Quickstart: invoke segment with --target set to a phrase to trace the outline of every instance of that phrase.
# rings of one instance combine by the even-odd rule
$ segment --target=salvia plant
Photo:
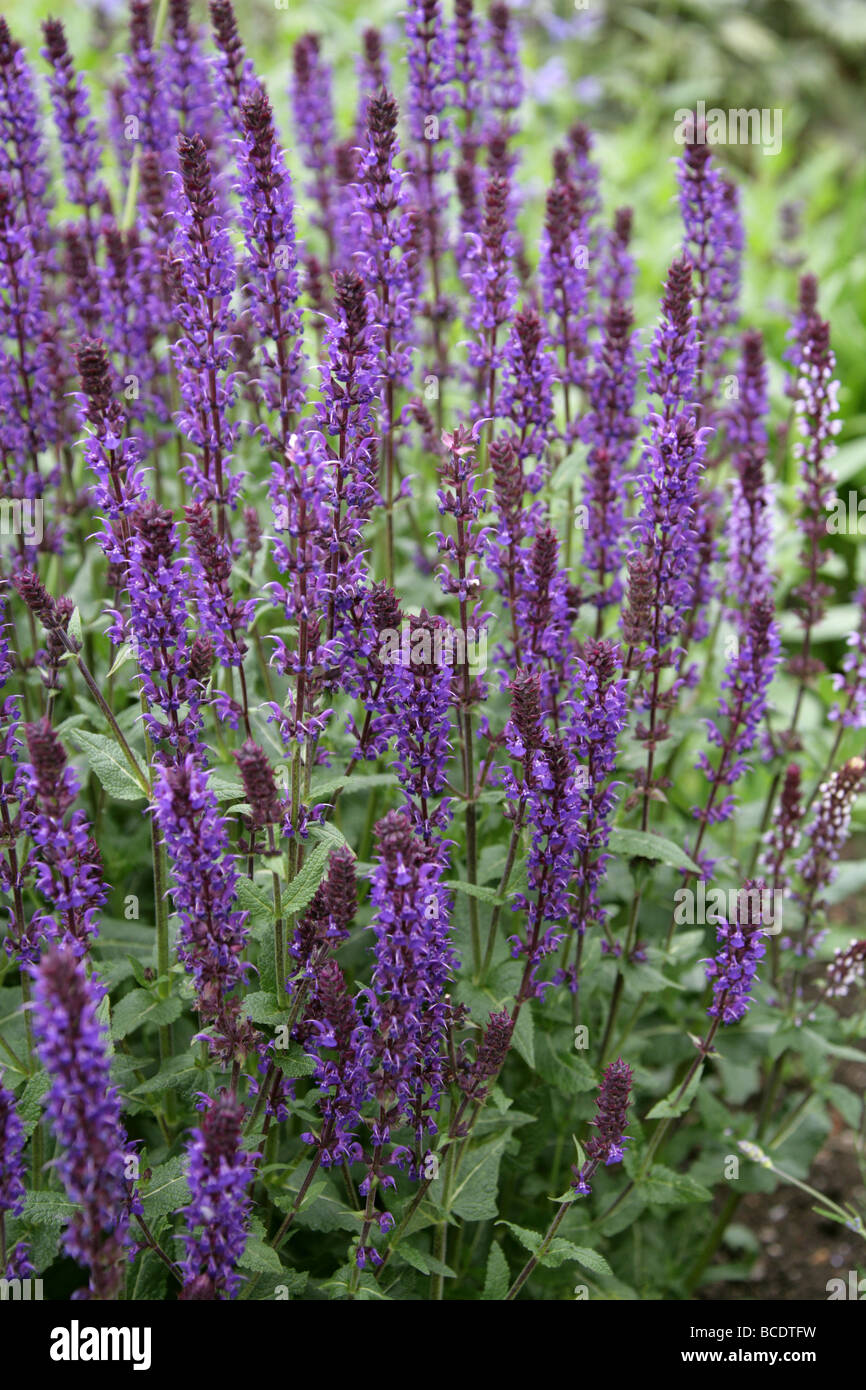
[[[83,72],[59,18],[45,21],[43,50],[28,53],[0,19],[0,680],[0,980],[0,1274],[43,1277],[55,1298],[198,1300],[689,1297],[712,1272],[743,1195],[804,1179],[832,1124],[860,1125],[862,1099],[838,1078],[839,1063],[860,1061],[866,942],[832,936],[866,779],[866,610],[829,538],[843,394],[816,278],[791,279],[789,315],[769,343],[739,312],[747,243],[737,185],[697,113],[672,149],[669,263],[639,269],[659,308],[647,319],[637,306],[642,209],[609,207],[591,130],[579,123],[552,136],[546,187],[521,167],[526,97],[517,14],[502,2],[408,0],[398,27],[360,35],[352,110],[336,99],[327,37],[308,32],[282,54],[281,83],[260,79],[229,0],[211,0],[209,25],[182,0],[130,0],[126,51],[109,82]],[[829,1215],[863,1235],[856,1207],[834,1202]]]

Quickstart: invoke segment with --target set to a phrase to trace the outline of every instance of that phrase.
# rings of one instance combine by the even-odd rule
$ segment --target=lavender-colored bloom
[[[694,420],[680,412],[669,423],[663,416],[651,414],[648,421],[651,432],[642,459],[643,472],[636,478],[641,505],[633,530],[642,557],[650,562],[649,595],[634,590],[631,571],[626,608],[623,613],[622,629],[633,651],[640,647],[640,660],[656,669],[667,663],[671,643],[684,624],[693,603],[692,577],[695,567],[698,540],[694,520],[707,431],[696,429]]]
[[[2,1073],[0,1073],[0,1220],[6,1212],[17,1215],[23,1210],[25,1195],[23,1179],[25,1170],[23,1151],[25,1142],[23,1126],[17,1111],[14,1095],[2,1085]]]
[[[451,94],[451,105],[461,113],[457,138],[461,160],[472,176],[475,172],[474,167],[483,136],[481,118],[483,109],[482,88],[484,69],[483,48],[480,40],[479,25],[472,0],[456,0],[451,38],[454,85]]]
[[[82,387],[81,416],[90,433],[84,447],[84,457],[95,478],[92,494],[95,505],[102,514],[103,528],[100,534],[100,543],[118,584],[125,585],[134,516],[146,499],[141,447],[138,440],[127,435],[124,413],[116,397],[106,350],[103,340],[84,338],[76,350],[76,360]]]
[[[329,514],[329,564],[328,639],[344,625],[346,609],[357,591],[361,575],[360,550],[363,526],[380,497],[377,488],[377,447],[373,406],[380,379],[378,347],[379,331],[373,319],[364,284],[358,272],[336,272],[334,281],[335,315],[328,320],[326,359],[322,366],[322,396],[315,421],[328,442],[332,464],[327,509]]]
[[[452,896],[441,882],[445,866],[440,846],[430,846],[413,833],[411,822],[404,813],[391,811],[376,827],[378,847],[371,888],[375,959],[372,982],[374,992],[372,1045],[379,1066],[374,1081],[381,1100],[393,1098],[399,1117],[412,1127],[419,1148],[425,1132],[435,1133],[436,1125],[431,1112],[437,1110],[444,1083],[445,1058],[444,1049],[448,1011],[446,988],[458,964],[448,940]]]
[[[623,1161],[624,1145],[629,1140],[625,1133],[629,1123],[627,1112],[631,1104],[632,1070],[621,1058],[606,1067],[596,1100],[596,1116],[590,1123],[599,1131],[583,1145],[587,1161],[579,1168],[572,1166],[574,1190],[581,1195],[588,1195],[591,1191],[589,1180],[601,1164],[608,1166]]]
[[[516,303],[518,283],[512,267],[515,245],[509,227],[508,211],[509,185],[507,178],[491,174],[485,189],[483,218],[478,236],[472,236],[465,255],[464,274],[471,299],[469,322],[474,334],[468,350],[469,361],[478,371],[482,394],[475,413],[491,417],[497,416],[496,377],[504,359],[504,345],[499,341],[501,329],[512,319]]]
[[[231,0],[210,0],[209,8],[214,39],[218,52],[213,58],[215,82],[220,109],[230,111],[236,132],[240,134],[242,127],[242,105],[246,96],[251,94],[255,76],[252,63],[246,56],[244,44],[238,32],[235,14]]]
[[[598,293],[611,305],[617,300],[624,304],[631,300],[636,269],[635,261],[629,251],[631,238],[633,211],[629,206],[616,209],[612,228],[603,236],[601,262],[597,278]],[[604,322],[604,313],[599,313],[600,323]]]
[[[624,472],[639,425],[631,416],[637,375],[636,348],[637,335],[633,330],[633,317],[627,305],[615,299],[605,317],[601,337],[593,351],[593,368],[587,375],[588,410],[580,423],[580,437],[589,445],[583,495],[585,514],[583,561],[585,573],[594,580],[595,592],[587,596],[599,610],[621,600],[623,589],[620,573],[623,560],[626,494]]]
[[[203,53],[198,34],[190,21],[190,0],[169,0],[169,37],[163,47],[162,60],[162,77],[175,131],[200,134],[211,149],[216,139],[215,96],[211,79],[212,66]]]
[[[820,790],[820,797],[807,833],[807,845],[805,853],[797,863],[796,867],[804,886],[801,898],[809,914],[820,907],[825,890],[832,884],[838,873],[838,862],[849,835],[852,809],[866,774],[866,761],[860,757],[852,757],[825,782]]]
[[[610,833],[610,822],[616,802],[615,785],[610,779],[616,767],[618,738],[627,723],[626,680],[616,678],[622,664],[621,650],[608,640],[587,640],[576,660],[576,682],[571,702],[568,736],[583,766],[577,780],[579,823],[577,836],[578,858],[574,881],[577,891],[577,900],[571,916],[571,924],[580,936],[593,923],[603,924],[607,915],[597,899],[608,857],[605,853]]]
[[[834,439],[842,424],[834,418],[838,408],[838,382],[834,377],[836,362],[830,343],[829,323],[815,317],[809,321],[802,349],[795,407],[800,440],[794,445],[794,453],[800,462],[801,481],[797,494],[803,506],[798,521],[805,542],[799,559],[807,575],[793,590],[792,598],[804,630],[803,648],[790,664],[790,669],[803,681],[823,670],[823,663],[812,653],[812,630],[824,615],[827,600],[833,593],[832,587],[820,580],[819,573],[829,554],[826,548],[827,512],[834,498],[835,476],[828,464],[835,453]]]
[[[48,320],[44,305],[44,256],[34,251],[33,225],[15,213],[21,197],[10,181],[12,170],[7,168],[0,178],[0,291],[0,340],[10,343],[9,350],[0,347],[0,440],[4,456],[15,462],[17,475],[12,486],[15,496],[34,498],[42,496],[46,481],[57,482],[58,474],[43,477],[39,470],[39,454],[57,438],[57,414],[52,394],[52,378],[48,336]]]
[[[567,157],[560,151],[554,155],[554,182],[547,195],[545,220],[540,249],[539,273],[542,307],[549,323],[551,336],[560,353],[560,378],[563,384],[567,434],[570,439],[572,427],[571,388],[582,385],[589,318],[587,308],[588,278],[588,236],[587,211],[569,174]]]
[[[203,1024],[210,1030],[208,1040],[215,1055],[225,1062],[236,1059],[251,1047],[251,1026],[239,1015],[239,1000],[231,993],[245,976],[241,956],[247,940],[246,914],[238,909],[236,897],[237,870],[229,847],[228,824],[218,811],[217,799],[208,785],[208,775],[190,754],[174,766],[159,768],[154,789],[154,809],[158,826],[164,839],[171,866],[172,894],[180,922],[179,957],[194,980],[198,1010]]]
[[[510,755],[521,763],[520,780],[510,768],[503,768],[502,779],[507,798],[514,803],[513,817],[531,828],[531,845],[527,861],[529,892],[514,895],[512,909],[526,914],[524,934],[511,937],[512,956],[525,958],[524,976],[516,998],[521,1003],[532,997],[541,997],[551,981],[539,981],[538,972],[543,958],[556,950],[565,935],[561,928],[568,918],[569,887],[580,846],[579,780],[571,753],[562,739],[548,734],[542,725],[541,683],[538,674],[519,671],[512,682],[512,716],[505,728],[505,746]]]
[[[850,650],[842,661],[842,671],[833,675],[833,685],[839,696],[827,716],[830,721],[840,721],[844,728],[866,728],[866,588],[861,588],[855,596],[860,613],[858,628],[848,636],[847,643]]]
[[[448,169],[451,123],[446,115],[452,72],[452,56],[439,0],[409,0],[406,11],[408,84],[407,89],[407,110],[411,143],[407,153],[415,200],[419,210],[418,229],[419,271],[424,258],[429,264],[429,313],[433,325],[436,348],[441,348],[439,341],[440,323],[448,309],[442,290],[439,261],[447,246],[448,237],[442,214],[441,179]]]
[[[46,46],[42,53],[53,69],[48,83],[63,157],[67,194],[70,201],[82,209],[84,231],[91,263],[96,263],[96,235],[93,220],[94,209],[105,199],[106,192],[100,173],[102,150],[96,126],[92,118],[89,98],[83,76],[74,69],[62,21],[48,18],[43,24]]]
[[[508,138],[517,132],[516,114],[523,98],[523,82],[520,64],[518,36],[509,6],[501,0],[496,0],[490,7],[485,46],[487,61],[485,76],[486,97],[489,113],[490,130]]]
[[[744,335],[740,379],[742,387],[738,403],[731,413],[728,432],[733,445],[734,480],[729,529],[727,588],[737,606],[745,612],[756,603],[768,598],[772,590],[770,563],[773,539],[772,518],[772,494],[764,473],[767,453],[766,415],[768,410],[766,369],[760,332],[750,331]]]
[[[213,634],[214,648],[218,659],[224,667],[242,667],[247,644],[242,634],[252,619],[253,599],[241,604],[233,598],[231,591],[232,557],[228,546],[215,534],[207,505],[200,501],[186,506],[185,513],[192,549],[191,576],[202,627]]]
[[[357,144],[363,145],[369,117],[369,102],[390,87],[390,67],[384,51],[382,34],[377,28],[369,27],[364,30],[362,36],[362,48],[357,60],[358,86],[358,99],[356,125]]]
[[[719,948],[714,958],[705,963],[705,973],[712,986],[714,1000],[707,1012],[724,1026],[739,1021],[748,1009],[759,963],[766,953],[762,938],[767,924],[763,922],[764,892],[763,880],[747,880],[738,897],[738,919],[732,923],[724,921],[717,926],[717,941]]]
[[[407,798],[409,815],[419,832],[427,839],[449,820],[449,798],[442,798],[436,807],[430,802],[440,798],[445,782],[452,724],[450,709],[454,701],[454,631],[444,619],[430,616],[423,610],[418,617],[410,617],[402,632],[391,634],[383,658],[382,700],[391,713],[397,753],[394,765]]]
[[[333,959],[324,961],[312,977],[310,1001],[302,1030],[306,1049],[316,1059],[315,1082],[321,1093],[318,1104],[324,1122],[318,1138],[308,1131],[301,1135],[303,1142],[317,1145],[321,1166],[327,1168],[344,1160],[357,1161],[363,1157],[363,1150],[356,1136],[361,1107],[373,1095],[369,1067],[372,1048],[369,1030],[360,1017],[338,964]]]
[[[281,672],[294,676],[300,693],[287,725],[287,735],[302,744],[315,732],[308,722],[311,709],[305,699],[313,690],[318,669],[334,664],[338,651],[322,641],[321,627],[331,592],[328,500],[330,493],[329,467],[322,438],[317,434],[292,435],[283,460],[274,461],[269,491],[277,536],[274,546],[274,558],[284,581],[269,586],[274,602],[281,606],[287,623],[298,624],[298,642],[286,643],[281,636],[274,636],[274,661]]]
[[[191,668],[191,644],[187,628],[191,598],[188,572],[178,555],[177,531],[172,512],[149,500],[134,514],[128,573],[129,615],[128,638],[134,643],[148,712],[144,716],[149,735],[160,747],[165,739],[176,756],[182,756],[199,742],[201,690]]]
[[[847,996],[852,987],[860,986],[866,977],[866,940],[858,940],[853,937],[847,948],[836,948],[833,959],[828,964],[826,974],[826,995],[830,998],[842,998]]]
[[[57,1165],[67,1195],[75,1210],[62,1238],[67,1255],[90,1268],[90,1293],[101,1300],[117,1298],[123,1282],[123,1267],[131,1243],[129,1223],[131,1213],[141,1210],[129,1179],[133,1156],[122,1124],[120,1099],[110,1077],[110,1055],[106,1036],[97,1019],[97,1010],[106,992],[95,976],[88,978],[85,966],[70,950],[60,947],[50,949],[30,971],[35,981],[33,1023],[39,1057],[51,1080],[45,1110],[60,1147]]]
[[[556,378],[556,362],[553,348],[542,321],[535,309],[525,308],[516,314],[504,351],[501,388],[498,407],[501,417],[510,419],[515,431],[515,444],[520,460],[532,455],[540,462],[544,459],[551,432],[553,417],[553,385]],[[528,481],[533,491],[541,484],[543,475],[537,474]]]
[[[29,809],[22,823],[33,842],[29,866],[34,876],[35,888],[48,905],[49,913],[38,907],[32,917],[26,941],[19,943],[19,958],[32,962],[39,958],[36,943],[60,941],[77,956],[83,955],[91,938],[97,934],[98,912],[107,899],[99,852],[83,810],[69,812],[79,790],[78,779],[67,763],[66,752],[47,718],[25,726],[29,762],[19,768]]]
[[[699,351],[696,386],[701,423],[706,423],[721,358],[728,345],[727,331],[735,319],[743,236],[735,189],[723,176],[705,139],[706,131],[699,123],[694,123],[682,159],[677,162],[680,188],[680,208],[684,226],[684,249],[695,269],[696,316],[699,333]]]
[[[121,149],[129,143],[129,121],[135,121],[135,136],[142,150],[154,152],[162,162],[170,153],[172,138],[172,126],[165,83],[165,72],[153,47],[150,0],[130,0],[130,29],[129,52],[125,58],[126,86],[122,100],[122,139],[118,142]]]
[[[235,397],[235,373],[231,371],[236,323],[231,303],[235,285],[234,257],[228,231],[216,208],[207,151],[200,136],[180,136],[178,142],[182,187],[176,244],[181,267],[182,293],[175,312],[183,334],[172,347],[183,404],[179,417],[181,428],[197,451],[182,474],[198,500],[217,504],[220,538],[224,535],[226,506],[235,507],[243,475],[230,473],[230,465],[236,430],[229,413]]]
[[[249,1191],[259,1155],[241,1148],[244,1108],[233,1094],[223,1090],[216,1098],[202,1097],[203,1116],[200,1127],[193,1130],[187,1146],[188,1164],[187,1175],[192,1199],[184,1214],[187,1232],[183,1237],[186,1253],[181,1267],[185,1281],[180,1296],[184,1300],[218,1300],[235,1298],[242,1281],[235,1269],[246,1248],[248,1219],[252,1204]]]
[[[786,768],[784,781],[772,825],[764,837],[761,863],[767,877],[773,886],[774,891],[787,889],[789,882],[786,862],[801,840],[800,829],[804,812],[801,797],[801,769],[798,764],[792,763]]]
[[[538,525],[518,579],[515,613],[520,652],[524,668],[541,672],[545,713],[555,713],[565,690],[570,686],[573,674],[573,641],[571,635],[574,613],[574,594],[569,583],[569,573],[560,563],[558,538],[552,527],[547,523]]]
[[[33,76],[22,49],[12,38],[5,19],[0,15],[0,173],[10,186],[14,201],[20,210],[20,224],[31,246],[31,254],[44,255],[52,242],[47,220],[51,204],[49,193],[50,175],[44,151],[40,110]]]
[[[780,643],[771,600],[758,600],[744,619],[735,651],[730,658],[721,682],[722,694],[719,704],[720,725],[711,719],[706,720],[708,742],[721,750],[717,762],[702,750],[695,765],[705,772],[711,788],[709,802],[705,808],[695,808],[693,813],[705,826],[729,819],[734,809],[734,795],[724,795],[719,803],[716,798],[721,789],[733,787],[748,769],[747,755],[754,746],[767,703],[767,693],[779,661]]]
[[[383,435],[394,431],[394,388],[408,384],[411,367],[410,348],[413,332],[413,244],[412,225],[408,214],[409,194],[406,177],[398,167],[397,104],[388,92],[373,94],[367,104],[367,127],[364,133],[365,145],[357,166],[357,230],[361,240],[354,259],[368,287],[376,292],[376,318],[380,328],[385,404],[381,427]]]
[[[256,327],[264,342],[259,346],[263,368],[260,385],[267,407],[280,415],[279,445],[285,448],[294,415],[302,409],[305,399],[301,319],[298,307],[299,292],[292,183],[275,131],[271,106],[265,91],[257,86],[243,101],[241,111],[245,141],[238,151],[241,200],[240,218],[247,251],[246,274],[251,313]]]
[[[334,124],[330,68],[322,58],[319,38],[314,34],[305,34],[295,45],[293,52],[293,71],[290,89],[295,134],[303,164],[311,177],[306,192],[317,208],[310,221],[323,233],[327,247],[327,261],[333,267],[340,263],[340,249],[336,244],[335,211],[333,198],[334,152]]]

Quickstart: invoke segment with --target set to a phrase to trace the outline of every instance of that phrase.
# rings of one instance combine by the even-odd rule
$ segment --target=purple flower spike
[[[373,1045],[378,1059],[377,1087],[381,1100],[394,1097],[400,1116],[413,1127],[419,1147],[425,1130],[435,1134],[436,1124],[430,1112],[437,1110],[443,1086],[445,1059],[443,1053],[448,1012],[445,990],[457,964],[449,942],[451,895],[440,881],[445,868],[441,848],[427,845],[415,835],[407,815],[392,811],[375,827],[378,840],[377,867],[373,870],[371,894],[375,959],[372,984],[375,993]]]
[[[765,896],[763,880],[747,880],[738,897],[738,920],[732,923],[722,922],[717,929],[718,952],[705,966],[707,979],[712,983],[714,999],[707,1013],[725,1025],[739,1021],[748,1010],[753,986],[757,981],[757,968],[765,954],[763,909]]]
[[[236,1267],[246,1248],[248,1218],[252,1206],[249,1191],[259,1154],[245,1151],[241,1146],[244,1111],[237,1098],[227,1091],[223,1091],[214,1099],[202,1097],[204,1114],[200,1127],[193,1130],[187,1147],[188,1161],[187,1175],[192,1196],[191,1204],[183,1211],[188,1233],[183,1237],[187,1254],[181,1266],[185,1282],[180,1297],[183,1301],[235,1299],[242,1281]]]
[[[175,766],[160,769],[154,791],[155,814],[171,862],[173,899],[180,919],[179,957],[194,979],[200,1020],[212,1033],[207,1037],[214,1054],[225,1062],[240,1060],[252,1044],[252,1028],[240,1014],[240,1001],[231,994],[245,973],[241,958],[247,938],[246,914],[236,908],[236,868],[229,850],[227,821],[219,814],[217,800],[193,754]]]
[[[67,1254],[89,1268],[91,1295],[101,1299],[117,1299],[122,1286],[123,1270],[131,1242],[129,1227],[130,1215],[141,1209],[129,1179],[136,1166],[121,1120],[120,1099],[110,1077],[110,1058],[105,1034],[97,1020],[97,1009],[106,992],[95,977],[88,978],[84,964],[63,946],[46,952],[38,966],[30,967],[35,982],[33,1022],[39,1056],[51,1079],[45,1111],[59,1144],[58,1169],[69,1200],[76,1208],[62,1239]]]
[[[622,1059],[616,1059],[605,1071],[596,1101],[597,1113],[591,1124],[598,1131],[584,1146],[586,1160],[581,1168],[572,1167],[574,1190],[581,1195],[587,1195],[592,1191],[588,1180],[602,1164],[607,1166],[623,1161],[624,1144],[629,1140],[625,1133],[628,1126],[628,1110],[631,1104],[632,1070]]]

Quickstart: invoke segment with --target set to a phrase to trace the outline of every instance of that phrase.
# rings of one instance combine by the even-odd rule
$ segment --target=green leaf
[[[184,1091],[202,1083],[204,1069],[199,1066],[194,1056],[187,1054],[168,1058],[155,1074],[129,1091],[129,1096],[156,1096],[167,1090]]]
[[[236,896],[240,907],[248,913],[251,925],[261,926],[266,925],[274,920],[275,915],[272,895],[243,875],[236,880]]]
[[[506,1221],[496,1223],[508,1227],[517,1240],[538,1259],[538,1263],[546,1267],[557,1268],[569,1260],[577,1262],[597,1274],[612,1276],[612,1271],[606,1260],[597,1251],[584,1247],[579,1247],[569,1240],[561,1237],[554,1237],[544,1254],[538,1254],[545,1237],[533,1231]]]
[[[577,1246],[568,1240],[562,1243],[568,1247],[568,1253],[570,1257],[592,1272],[601,1275],[612,1276],[613,1272],[604,1257],[596,1251],[590,1248]]]
[[[268,1026],[275,1027],[286,1022],[288,1015],[287,1009],[278,1007],[276,997],[273,993],[265,991],[255,991],[246,995],[242,1002],[242,1009],[253,1022]]]
[[[646,1118],[653,1119],[675,1118],[686,1113],[690,1107],[700,1082],[703,1071],[703,1063],[698,1068],[682,1095],[678,1096],[679,1087],[672,1088],[671,1092],[653,1106]]]
[[[498,1213],[497,1198],[501,1158],[509,1137],[501,1135],[496,1138],[478,1146],[469,1148],[464,1156],[458,1171],[451,1198],[450,1211],[468,1221],[477,1221],[495,1218]]]
[[[511,1282],[509,1268],[504,1254],[500,1245],[494,1240],[489,1253],[487,1264],[484,1288],[481,1296],[483,1301],[500,1301],[504,1300]]]
[[[287,1048],[278,1048],[270,1055],[276,1066],[288,1077],[297,1078],[312,1075],[316,1067],[316,1061],[310,1056],[297,1043],[291,1042]]]
[[[132,1301],[159,1301],[164,1300],[168,1271],[162,1261],[151,1249],[146,1248],[143,1252],[134,1275],[131,1297]]]
[[[269,1273],[278,1274],[282,1272],[283,1267],[277,1251],[258,1238],[248,1237],[243,1255],[238,1262],[240,1268],[251,1270],[258,1273]]]
[[[447,880],[444,885],[454,891],[462,893],[494,906],[501,905],[506,901],[491,888],[456,880]]]
[[[615,828],[611,831],[608,846],[611,851],[627,858],[635,857],[654,860],[674,868],[688,870],[699,875],[702,871],[685,853],[681,848],[672,841],[653,833],[629,829]]]
[[[18,1115],[23,1127],[25,1139],[29,1138],[41,1118],[42,1109],[41,1100],[50,1086],[50,1078],[44,1069],[40,1069],[36,1074],[29,1079],[17,1103]]]
[[[140,989],[134,989],[114,1006],[111,1021],[112,1037],[116,1040],[121,1040],[145,1023],[150,1023],[162,1026],[171,1023],[180,1016],[183,1006],[181,999],[175,995],[163,1000],[148,991]]]
[[[680,1174],[662,1165],[655,1165],[647,1176],[637,1184],[641,1196],[648,1202],[655,1205],[667,1205],[674,1206],[711,1201],[713,1195],[708,1189],[686,1174]]]
[[[398,1248],[399,1255],[412,1267],[424,1275],[436,1274],[452,1278],[456,1277],[456,1272],[447,1265],[430,1254],[413,1246],[406,1241],[402,1241]]]
[[[577,1092],[593,1089],[597,1084],[597,1077],[581,1052],[573,1047],[566,1055],[556,1049],[550,1034],[539,1031],[536,1037],[536,1071],[541,1078],[554,1086],[565,1095],[572,1096]]]
[[[27,1192],[22,1218],[28,1223],[38,1226],[48,1225],[58,1228],[65,1225],[71,1220],[77,1209],[64,1195],[53,1191],[40,1191]]]
[[[189,1203],[190,1195],[185,1169],[186,1160],[185,1156],[175,1156],[155,1168],[145,1189],[140,1192],[146,1220],[151,1224],[158,1216],[168,1216]]]
[[[208,788],[219,802],[226,801],[237,801],[242,799],[244,795],[244,788],[239,775],[229,766],[229,765],[211,770],[208,779]]]
[[[282,897],[282,911],[287,916],[294,916],[302,912],[309,904],[327,872],[329,859],[334,845],[320,842],[305,858],[303,866],[288,886]]]
[[[70,734],[71,739],[87,757],[88,764],[110,796],[119,801],[136,801],[147,797],[148,782],[146,773],[136,758],[139,775],[136,779],[124,754],[114,740],[103,735],[77,729]]]
[[[339,791],[342,797],[364,793],[375,787],[394,786],[399,784],[399,780],[395,774],[390,772],[381,772],[362,776],[355,774],[349,777],[335,777],[312,784],[306,800],[308,805],[313,805],[319,802],[325,802]]]
[[[109,677],[113,676],[120,669],[128,662],[135,659],[135,655],[133,651],[132,646],[128,643],[124,643],[119,647],[117,655],[108,673]]]

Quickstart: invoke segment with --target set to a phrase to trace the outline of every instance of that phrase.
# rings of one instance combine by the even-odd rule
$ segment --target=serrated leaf
[[[445,886],[454,891],[462,893],[494,906],[501,905],[505,902],[492,888],[456,880],[446,880]]]
[[[511,1283],[508,1263],[500,1245],[494,1240],[489,1253],[487,1264],[484,1288],[481,1296],[483,1301],[503,1301]]]
[[[413,1268],[424,1275],[437,1274],[444,1277],[455,1278],[457,1274],[449,1266],[425,1251],[418,1249],[405,1240],[400,1243],[398,1250],[399,1255]]]
[[[326,801],[338,792],[344,797],[366,792],[375,787],[400,785],[395,773],[381,772],[362,776],[355,774],[349,777],[334,777],[312,784],[306,800],[311,806],[317,803]]]
[[[316,1060],[309,1055],[297,1043],[290,1043],[287,1048],[280,1048],[269,1054],[277,1067],[287,1076],[293,1078],[299,1078],[313,1074],[316,1068]]]
[[[608,849],[627,858],[637,857],[657,861],[674,868],[688,870],[699,875],[701,871],[679,846],[672,841],[651,832],[619,828],[614,828],[610,834]]]
[[[136,758],[139,776],[135,778],[128,761],[114,740],[103,735],[76,728],[69,737],[86,756],[89,766],[110,796],[119,801],[136,801],[147,797],[148,780],[144,770]]]
[[[141,1190],[141,1197],[146,1219],[150,1223],[160,1216],[169,1215],[188,1204],[190,1196],[188,1183],[185,1171],[185,1156],[175,1156],[155,1168],[146,1187]]]
[[[18,1115],[23,1127],[25,1139],[29,1138],[41,1118],[42,1109],[41,1102],[50,1085],[50,1077],[44,1069],[40,1069],[36,1074],[29,1079],[16,1105]]]
[[[497,1198],[501,1158],[509,1137],[501,1135],[491,1141],[468,1149],[464,1156],[457,1174],[452,1192],[449,1210],[466,1220],[473,1221],[492,1219],[498,1214]]]
[[[283,1267],[277,1251],[258,1238],[248,1237],[243,1255],[238,1262],[240,1268],[250,1270],[257,1273],[265,1273],[281,1274]]]
[[[712,1200],[712,1193],[704,1186],[686,1174],[680,1174],[662,1165],[655,1165],[647,1176],[638,1183],[638,1189],[645,1202],[656,1205],[683,1205]]]
[[[47,1225],[59,1228],[67,1224],[78,1209],[62,1193],[41,1190],[27,1192],[22,1218],[27,1222],[34,1225]]]
[[[306,857],[300,871],[289,884],[282,896],[282,911],[287,916],[294,916],[302,912],[309,904],[327,872],[330,855],[334,846],[325,842],[320,842]]]
[[[111,1023],[112,1037],[119,1041],[144,1024],[149,1023],[161,1026],[171,1023],[180,1016],[183,1006],[181,999],[175,995],[163,1000],[146,990],[135,989],[117,1003],[112,1012]]]
[[[167,1090],[183,1091],[203,1080],[203,1070],[191,1055],[182,1055],[168,1058],[153,1076],[128,1092],[129,1096],[143,1096],[158,1095]]]
[[[266,991],[254,991],[244,996],[242,1003],[242,1009],[253,1022],[267,1026],[275,1027],[287,1021],[288,1013],[287,1008],[280,1008],[273,993]]]

